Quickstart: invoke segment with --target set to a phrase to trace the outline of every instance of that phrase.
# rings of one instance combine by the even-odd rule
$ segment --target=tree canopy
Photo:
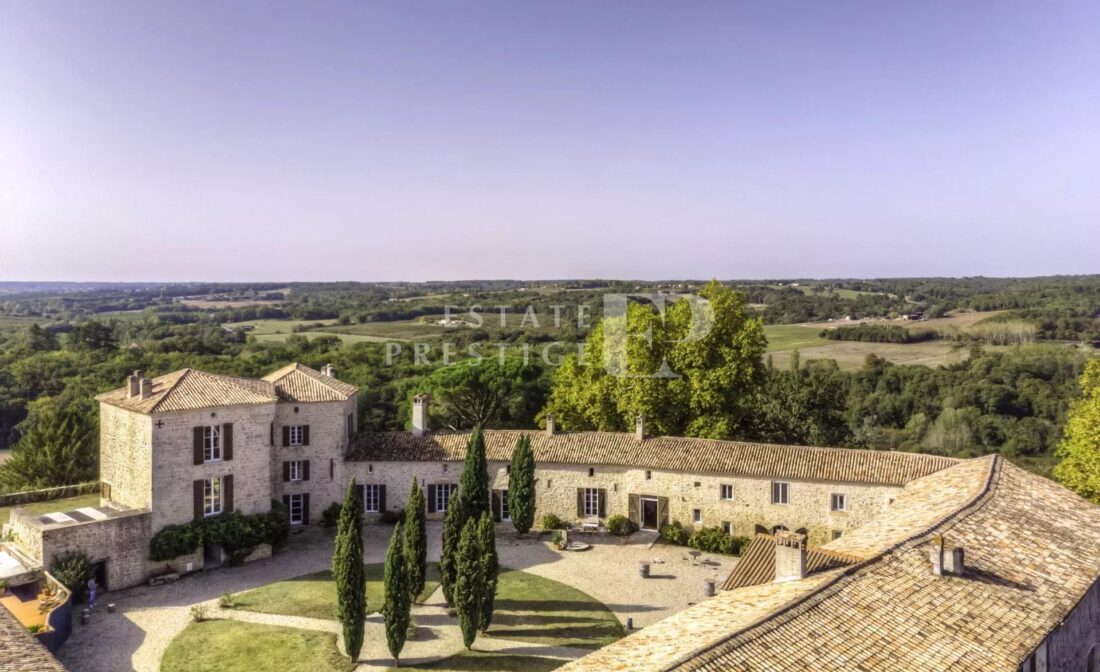
[[[1080,382],[1082,397],[1073,403],[1065,426],[1064,437],[1056,453],[1062,459],[1054,469],[1054,476],[1066,486],[1093,502],[1100,505],[1100,359],[1089,360]]]

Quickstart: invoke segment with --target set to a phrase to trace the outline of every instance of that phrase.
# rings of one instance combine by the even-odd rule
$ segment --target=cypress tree
[[[460,492],[465,499],[467,515],[475,519],[479,519],[482,512],[490,512],[488,468],[485,451],[484,435],[480,427],[476,427],[471,433],[468,443],[463,472],[460,479]]]
[[[477,522],[472,517],[464,525],[456,552],[457,576],[454,589],[454,602],[465,647],[470,649],[476,637],[480,624],[485,583],[484,578],[484,566]]]
[[[405,558],[407,569],[410,596],[415,600],[424,590],[426,578],[427,554],[426,523],[426,511],[424,494],[414,477],[405,514]]]
[[[362,524],[362,504],[356,496],[356,482],[354,478],[348,487],[338,521],[333,560],[332,571],[337,590],[338,615],[343,627],[346,651],[353,661],[357,660],[363,644],[366,611],[365,572],[363,557]]]
[[[496,549],[495,540],[495,528],[490,514],[483,513],[478,525],[478,538],[481,556],[483,585],[482,594],[482,601],[479,630],[484,633],[490,626],[495,606],[495,597],[497,586],[499,570],[499,560]]]
[[[383,573],[384,597],[383,614],[388,648],[395,661],[395,666],[399,666],[399,655],[405,642],[409,625],[412,600],[409,584],[408,568],[405,556],[406,537],[404,525],[399,521],[392,536],[387,553]]]
[[[513,453],[509,477],[508,506],[510,516],[515,529],[522,534],[526,534],[532,527],[535,515],[535,500],[534,479],[535,465],[534,456],[529,436],[525,434],[518,439]]]
[[[451,497],[448,503],[444,519],[442,538],[442,547],[440,563],[441,585],[447,604],[454,605],[454,589],[457,576],[457,568],[456,555],[463,528],[468,518],[465,509],[465,501],[461,492]]]

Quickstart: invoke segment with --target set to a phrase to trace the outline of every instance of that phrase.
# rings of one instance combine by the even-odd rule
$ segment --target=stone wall
[[[104,403],[100,403],[100,480],[110,485],[110,493],[103,493],[103,499],[130,508],[145,508],[152,506],[153,488],[152,480],[153,472],[153,417],[124,409]]]
[[[106,561],[107,589],[114,590],[142,583],[150,573],[147,560],[152,516],[148,510],[137,510],[116,515],[105,520],[97,520],[84,523],[68,523],[46,524],[41,522],[38,517],[17,509],[12,513],[10,527],[21,549],[48,570],[56,557],[75,551],[83,552],[93,563]]]
[[[603,489],[607,494],[606,516],[628,515],[630,494],[668,498],[668,517],[689,527],[718,526],[730,522],[734,536],[752,536],[757,524],[769,528],[782,524],[792,531],[807,528],[809,545],[815,546],[830,542],[834,532],[842,533],[860,526],[883,511],[900,487],[818,481],[788,481],[788,505],[771,504],[771,479],[722,476],[594,465],[544,464],[536,466],[536,519],[550,512],[568,521],[577,521],[577,488]],[[462,462],[348,462],[346,466],[347,478],[355,477],[360,483],[386,484],[388,510],[404,509],[413,476],[423,483],[458,483]],[[492,489],[507,489],[506,462],[489,462]],[[846,495],[847,511],[831,511],[831,496],[834,492]],[[722,484],[733,485],[733,500],[721,499]],[[696,508],[701,512],[701,523],[693,525],[693,512]]]
[[[247,515],[269,511],[272,494],[270,472],[272,459],[271,430],[275,415],[275,403],[257,406],[221,407],[207,410],[157,414],[153,419],[152,524],[154,532],[169,524],[182,524],[194,519],[193,481],[233,475],[234,509]],[[233,459],[194,465],[193,428],[200,425],[233,423]]]
[[[1036,670],[1047,669],[1053,672],[1094,672],[1100,669],[1100,586],[1094,583],[1084,597],[1060,626],[1049,635],[1047,639],[1037,652]],[[1042,667],[1044,657],[1048,666]]]
[[[332,503],[343,499],[345,485],[351,479],[344,474],[344,456],[348,447],[347,415],[356,413],[357,400],[354,396],[350,400],[337,402],[293,403],[278,403],[275,417],[275,444],[270,465],[270,474],[273,496],[280,501],[284,495],[306,493],[310,494],[310,519],[318,522],[323,510]],[[310,445],[283,447],[282,442],[282,426],[308,425],[310,429]],[[310,460],[310,481],[283,482],[283,462],[296,460]]]

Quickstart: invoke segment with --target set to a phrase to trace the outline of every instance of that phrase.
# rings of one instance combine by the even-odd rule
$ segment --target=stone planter
[[[649,578],[650,575],[651,563],[647,561],[640,561],[639,564],[639,575],[643,578]]]

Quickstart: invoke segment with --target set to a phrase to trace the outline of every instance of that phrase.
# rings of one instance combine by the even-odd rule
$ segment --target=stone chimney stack
[[[324,375],[336,379],[336,371],[332,364],[329,363],[324,365],[321,370],[321,373]]]
[[[151,396],[153,387],[151,379],[142,377],[140,380],[140,386],[139,397],[144,400]]]
[[[426,394],[420,394],[413,397],[412,418],[412,432],[414,436],[424,436],[429,430],[429,411],[430,395]]]
[[[805,578],[806,574],[807,554],[805,535],[778,530],[775,534],[775,582],[781,582],[796,581]]]
[[[636,417],[635,432],[635,437],[638,442],[642,442],[645,438],[645,419],[644,415],[639,415]]]
[[[128,398],[133,398],[140,395],[140,391],[141,381],[143,377],[143,371],[139,370],[135,370],[128,378]]]
[[[556,430],[555,416],[553,412],[546,415],[545,426],[545,431],[548,436],[552,436],[555,434]]]
[[[937,576],[953,575],[960,576],[965,573],[965,553],[962,547],[947,548],[942,536],[938,535],[934,538],[929,555],[933,574]]]

